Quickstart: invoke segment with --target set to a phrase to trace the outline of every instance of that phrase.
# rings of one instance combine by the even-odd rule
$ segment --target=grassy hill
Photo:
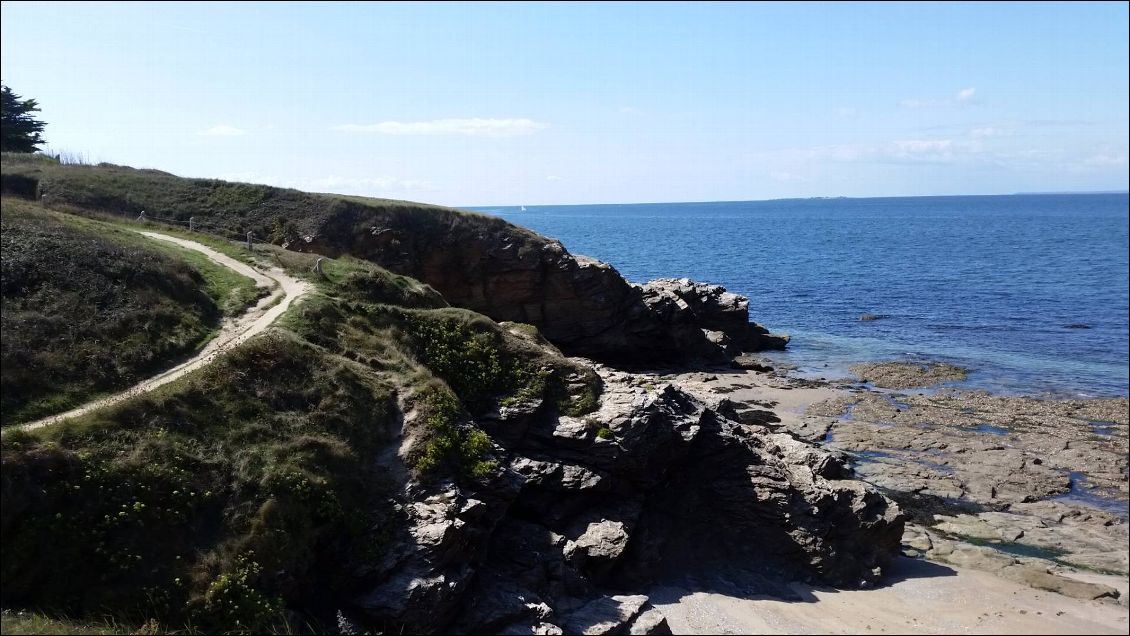
[[[241,239],[251,230],[257,238],[279,245],[298,243],[302,238],[328,226],[351,231],[363,227],[365,218],[370,214],[392,215],[424,232],[442,231],[460,220],[517,230],[501,219],[429,204],[366,197],[311,193],[262,185],[230,182],[212,179],[184,178],[157,170],[133,168],[109,164],[89,165],[64,165],[41,155],[5,153],[0,158],[3,193],[38,200],[45,205],[82,214],[101,213],[134,219],[144,210],[149,217],[160,217],[184,224],[195,216],[202,231],[233,239]],[[354,221],[362,224],[357,228],[350,226]]]
[[[273,330],[222,356],[216,363],[154,392],[74,421],[31,432],[6,430],[0,438],[3,607],[37,611],[35,622],[53,625],[41,616],[86,620],[109,615],[122,626],[228,633],[289,632],[332,625],[335,604],[378,576],[385,550],[404,529],[390,498],[411,481],[453,480],[468,484],[498,478],[493,442],[470,418],[522,400],[544,400],[547,408],[577,414],[593,409],[600,385],[594,374],[562,358],[528,326],[502,326],[476,313],[451,307],[428,286],[351,257],[325,261],[323,277],[310,273],[316,256],[264,246],[255,258],[310,278],[319,290],[290,309]],[[60,259],[83,253],[70,243],[59,244]]]
[[[223,315],[238,312],[259,295],[252,281],[216,264],[197,253],[153,241],[121,227],[50,211],[35,203],[7,197],[2,198],[2,330],[2,415],[0,423],[7,426],[67,410],[103,393],[124,388],[198,350],[216,330]]]

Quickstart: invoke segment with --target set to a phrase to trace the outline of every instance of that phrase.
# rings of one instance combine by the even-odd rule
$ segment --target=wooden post
[[[194,216],[190,216],[189,223],[189,228],[190,232],[194,232],[195,230],[195,218]]]
[[[324,276],[324,272],[322,268],[322,263],[325,258],[319,257],[316,261],[314,266],[313,271],[320,276]]]
[[[137,219],[139,221],[145,221],[145,212],[143,209]]]
[[[246,236],[247,240],[247,247],[249,251],[253,251],[253,231],[248,231]]]

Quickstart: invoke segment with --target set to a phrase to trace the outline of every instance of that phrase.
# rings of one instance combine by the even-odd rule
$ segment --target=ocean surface
[[[841,199],[804,199],[738,202],[504,207],[475,208],[562,241],[569,251],[608,261],[633,283],[661,277],[685,277],[718,284],[750,298],[750,318],[794,338],[785,352],[768,354],[776,363],[794,365],[803,376],[845,378],[849,363],[893,359],[944,360],[972,368],[967,386],[1014,394],[1069,396],[1127,396],[1128,388],[1128,197],[1127,193]],[[861,322],[863,313],[882,317]]]

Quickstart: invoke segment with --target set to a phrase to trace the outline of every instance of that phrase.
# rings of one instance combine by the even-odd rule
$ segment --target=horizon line
[[[735,199],[668,201],[644,201],[601,203],[540,203],[467,205],[445,206],[460,209],[539,207],[594,206],[628,205],[687,204],[724,203],[746,203],[785,201],[836,200],[844,199],[853,200],[923,198],[982,197],[1073,195],[1103,195],[1130,194],[1128,189],[1113,190],[1044,191],[1036,191],[1000,193],[892,195],[876,196],[848,196],[842,195],[781,197],[765,199]]]

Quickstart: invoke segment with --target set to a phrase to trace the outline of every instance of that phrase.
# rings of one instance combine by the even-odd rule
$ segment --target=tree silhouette
[[[23,100],[8,87],[0,84],[2,92],[2,108],[0,122],[0,151],[28,153],[36,151],[38,146],[44,143],[40,135],[46,123],[34,118],[32,114],[40,110],[35,99]]]

